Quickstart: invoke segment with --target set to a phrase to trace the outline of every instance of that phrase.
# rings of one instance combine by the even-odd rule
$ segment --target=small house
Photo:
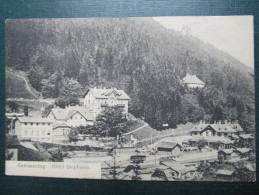
[[[159,154],[173,155],[181,153],[182,148],[179,144],[172,142],[159,142],[157,146],[158,155]]]
[[[170,172],[173,178],[176,179],[188,179],[192,178],[197,170],[197,168],[193,166],[184,166],[184,165],[179,163],[175,161],[170,161],[172,162],[166,161],[164,162],[163,162],[160,164],[167,166],[170,170]]]
[[[236,174],[236,172],[232,170],[228,170],[220,169],[215,172],[215,173],[217,177],[217,180],[222,181],[230,181],[234,180],[234,178]]]
[[[222,150],[218,151],[218,159],[220,163],[222,163],[226,161],[229,161],[231,159],[231,155],[233,152],[233,150],[231,149],[224,149],[226,150]]]
[[[250,134],[242,134],[244,135],[239,135],[240,139],[240,143],[242,147],[247,147],[245,146],[253,145],[255,141],[255,137]]]
[[[71,129],[71,127],[64,123],[60,124],[57,124],[53,126],[53,137],[55,141],[65,141],[68,137],[68,135]]]
[[[203,88],[205,85],[205,83],[199,79],[196,75],[191,75],[187,73],[185,77],[181,80],[181,82],[185,87],[186,85],[189,89],[192,88]]]

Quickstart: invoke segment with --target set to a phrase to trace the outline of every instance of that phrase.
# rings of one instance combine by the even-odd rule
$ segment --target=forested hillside
[[[6,25],[6,65],[12,69],[25,71],[28,75],[30,84],[46,98],[80,97],[88,87],[98,86],[115,87],[125,90],[131,98],[129,111],[137,117],[143,117],[151,126],[160,129],[164,123],[168,123],[170,127],[189,121],[196,122],[201,119],[212,120],[238,120],[246,130],[254,131],[254,84],[253,71],[234,58],[191,36],[185,36],[180,33],[165,28],[150,18],[105,18],[101,19],[56,19],[34,20],[7,20]],[[195,74],[207,85],[201,90],[189,90],[181,86],[180,81],[187,73]]]

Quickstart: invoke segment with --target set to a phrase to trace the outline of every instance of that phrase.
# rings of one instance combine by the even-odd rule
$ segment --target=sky
[[[188,25],[191,29],[190,34],[200,39],[213,45],[217,48],[229,54],[245,64],[246,65],[254,69],[254,46],[253,23],[253,16],[193,16],[191,17],[187,16],[185,17],[155,17],[154,19],[160,23],[164,26],[169,29],[173,29],[177,31],[181,31],[184,26]]]

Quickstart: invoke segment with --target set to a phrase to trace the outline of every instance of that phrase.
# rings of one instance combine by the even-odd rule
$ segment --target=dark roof
[[[167,148],[172,149],[176,147],[178,145],[180,147],[181,147],[178,143],[170,142],[159,142],[157,146],[159,148]]]

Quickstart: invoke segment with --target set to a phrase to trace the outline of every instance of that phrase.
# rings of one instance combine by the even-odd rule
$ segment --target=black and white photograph
[[[160,181],[208,181],[231,182],[256,182],[254,56],[254,41],[253,16],[185,16],[183,17],[143,17],[121,18],[60,18],[38,19],[10,19],[5,21],[5,93],[6,101],[5,124],[5,158],[7,175],[115,180]]]

